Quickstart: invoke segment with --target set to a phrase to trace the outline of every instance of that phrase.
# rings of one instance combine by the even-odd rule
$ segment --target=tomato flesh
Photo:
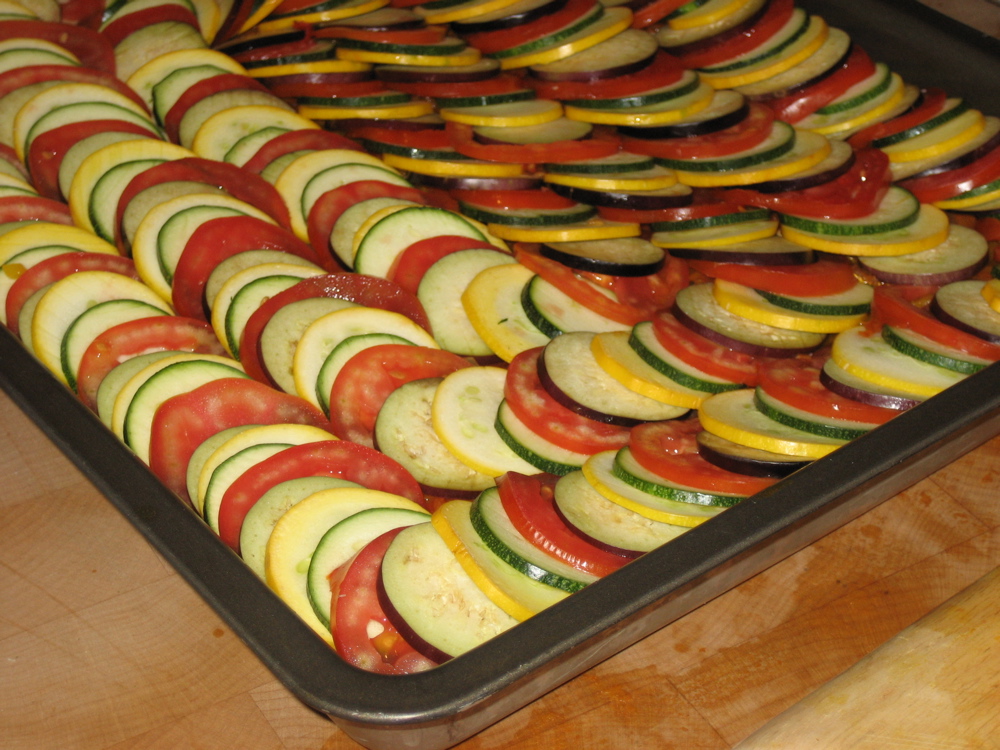
[[[759,367],[759,387],[770,396],[780,402],[817,416],[875,424],[883,424],[896,415],[898,411],[860,402],[838,395],[824,386],[819,378],[826,356],[815,355],[808,358],[788,358],[767,360]]]
[[[755,477],[731,472],[711,464],[698,453],[696,437],[701,430],[701,426],[697,419],[644,423],[632,428],[630,444],[631,455],[639,465],[665,479],[685,486],[710,492],[748,496],[765,489],[775,483],[778,479]]]
[[[363,150],[357,143],[343,135],[322,129],[308,129],[292,130],[280,134],[269,140],[246,162],[242,165],[243,169],[258,174],[270,163],[283,155],[297,151],[330,149]]]
[[[334,645],[339,655],[350,664],[367,671],[382,674],[409,674],[432,668],[437,664],[414,649],[391,623],[379,603],[378,590],[382,560],[391,542],[402,529],[394,529],[383,534],[363,547],[355,556],[332,573],[330,579],[332,598],[330,622]]]
[[[622,146],[627,150],[662,158],[678,159],[716,158],[740,152],[754,147],[763,142],[770,134],[775,115],[769,108],[752,102],[748,108],[747,116],[740,122],[728,128],[712,133],[688,137],[656,140],[623,136]]]
[[[733,350],[723,345],[710,340],[690,329],[679,321],[670,312],[662,311],[652,318],[653,330],[658,342],[673,354],[690,366],[706,374],[735,383],[741,383],[751,386],[757,383],[757,369],[756,360],[751,355]]]
[[[131,259],[116,255],[81,251],[66,253],[46,259],[25,270],[9,288],[5,303],[8,329],[16,336],[20,336],[18,316],[22,307],[35,292],[72,274],[85,271],[106,271],[128,276],[136,280],[140,280]]]
[[[778,119],[793,124],[802,120],[836,99],[853,86],[873,74],[875,70],[874,62],[863,48],[857,45],[853,45],[844,62],[828,75],[800,91],[793,91],[785,96],[769,100],[767,104]]]
[[[199,28],[198,20],[194,12],[185,6],[170,4],[162,4],[148,7],[114,18],[100,29],[100,34],[113,48],[136,31],[154,24],[169,22],[182,23],[189,25],[195,29]]]
[[[183,499],[189,501],[186,484],[187,466],[194,451],[206,439],[223,430],[233,426],[291,423],[307,424],[329,430],[330,426],[322,412],[304,400],[244,378],[224,378],[198,387],[191,391],[168,399],[158,408],[152,421],[150,436],[150,469],[165,485]]]
[[[467,124],[450,121],[445,125],[452,147],[459,153],[477,160],[528,164],[578,161],[603,158],[615,154],[619,149],[618,140],[611,137],[593,137],[576,140],[565,140],[526,144],[484,143],[477,141],[473,127]]]
[[[542,386],[538,373],[538,363],[542,349],[536,348],[524,351],[515,356],[509,364],[504,387],[504,396],[513,413],[534,432],[549,441],[565,449],[580,453],[591,454],[624,446],[628,440],[628,428],[602,423],[577,414],[556,401]]]
[[[338,374],[331,389],[330,400],[330,420],[335,434],[342,439],[371,447],[373,443],[375,422],[382,405],[391,393],[404,384],[416,380],[443,376],[472,365],[468,360],[447,351],[403,344],[382,344],[363,350],[351,357]]]
[[[858,283],[850,264],[828,260],[820,260],[810,264],[762,266],[694,260],[688,260],[691,268],[709,277],[732,281],[758,290],[794,296],[812,297],[839,294],[855,287]]]
[[[661,49],[656,54],[650,64],[638,71],[627,75],[592,81],[530,81],[539,98],[562,100],[575,99],[611,99],[625,97],[643,93],[652,89],[665,87],[680,81],[685,71],[684,66],[674,57]]]
[[[245,90],[270,92],[265,86],[248,75],[236,73],[224,73],[200,80],[188,87],[174,103],[166,113],[161,113],[164,130],[169,140],[178,142],[181,122],[184,116],[192,106],[206,97],[226,91]]]
[[[405,291],[416,294],[421,280],[428,269],[438,260],[454,252],[467,249],[484,249],[502,252],[495,246],[487,242],[457,235],[440,235],[419,240],[407,247],[398,257],[387,275]]]
[[[289,447],[254,465],[235,480],[221,498],[219,512],[219,537],[232,549],[239,552],[240,532],[246,515],[260,497],[274,486],[296,478],[320,476],[336,477],[355,482],[364,487],[400,495],[426,508],[427,503],[419,485],[408,471],[391,458],[369,447],[343,440],[328,440]]]
[[[225,259],[246,251],[258,249],[276,250],[289,253],[315,262],[316,258],[312,248],[286,229],[274,225],[254,216],[241,215],[220,217],[203,222],[191,235],[182,252],[172,278],[172,303],[177,314],[205,320],[210,317],[205,305],[204,289],[213,270]]]
[[[952,347],[967,354],[992,361],[1000,360],[1000,346],[993,344],[938,320],[925,309],[917,306],[910,301],[918,291],[912,290],[908,292],[898,288],[884,286],[875,288],[873,306],[873,324],[879,323],[906,328],[939,343]]]
[[[428,331],[430,327],[426,313],[418,299],[387,279],[351,273],[333,273],[308,278],[275,295],[262,304],[248,319],[241,338],[240,349],[241,362],[246,373],[257,380],[274,385],[264,365],[260,347],[260,338],[268,321],[284,304],[309,298],[328,297],[343,299],[361,305],[379,308],[404,315]]]
[[[0,21],[0,39],[23,38],[37,38],[60,45],[76,55],[83,67],[101,71],[113,76],[116,68],[113,49],[114,43],[103,33],[98,33],[92,29],[67,23],[12,19]],[[61,4],[64,18],[67,10],[65,4]]]
[[[225,356],[226,352],[218,340],[211,326],[200,320],[178,316],[158,316],[150,318],[125,322],[112,327],[99,334],[83,353],[77,376],[77,389],[79,397],[90,408],[96,411],[98,388],[108,372],[120,363],[135,356],[156,351],[183,351]]]
[[[773,0],[765,6],[762,13],[756,14],[746,21],[729,30],[700,41],[687,44],[672,52],[689,68],[703,68],[715,65],[745,54],[759,48],[773,37],[789,20],[794,10],[794,0]]]
[[[556,509],[554,497],[555,486],[559,478],[550,474],[527,475],[509,472],[497,480],[497,486],[504,511],[515,528],[533,545],[548,555],[581,571],[601,577],[611,574],[625,565],[630,559],[593,545],[568,526]]]
[[[858,149],[868,147],[874,140],[891,136],[918,125],[942,112],[947,100],[947,94],[942,88],[932,88],[922,91],[919,105],[903,114],[884,122],[879,122],[861,130],[850,137],[848,141],[854,148]]]

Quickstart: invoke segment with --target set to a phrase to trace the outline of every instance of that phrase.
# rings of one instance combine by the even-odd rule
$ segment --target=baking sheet
[[[363,673],[345,664],[286,607],[74,397],[49,375],[5,329],[0,336],[0,385],[256,652],[263,662],[305,703],[334,719],[352,738],[372,748],[444,748],[456,743],[862,513],[1000,432],[1000,367],[994,366],[975,376],[687,534],[466,655],[427,673],[400,678]],[[801,2],[803,6],[850,32],[877,59],[884,60],[911,82],[942,86],[991,114],[1000,100],[998,44],[916,4],[883,0],[879,2]]]

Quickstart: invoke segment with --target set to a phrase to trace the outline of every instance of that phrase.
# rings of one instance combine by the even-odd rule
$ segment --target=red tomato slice
[[[112,74],[100,68],[49,64],[28,66],[13,69],[0,74],[0,99],[15,90],[37,83],[46,81],[94,83],[107,86],[128,97],[148,112],[146,105],[142,98],[126,84]]]
[[[90,28],[84,28],[65,22],[66,7],[62,7],[63,23],[32,20],[5,20],[0,23],[0,39],[25,38],[33,38],[45,40],[60,45],[76,55],[82,66],[104,72],[113,76],[116,70],[113,47],[114,45],[104,33],[98,33]]]
[[[307,228],[310,245],[329,263],[333,263],[339,268],[342,264],[330,247],[330,237],[337,220],[343,212],[356,203],[372,198],[389,197],[416,202],[422,204],[426,202],[423,193],[416,188],[375,180],[358,180],[327,191],[317,199],[310,210],[307,220]]]
[[[156,351],[182,351],[226,356],[226,352],[218,340],[211,326],[203,321],[177,316],[158,316],[150,318],[126,322],[112,327],[99,334],[83,353],[77,376],[78,397],[90,408],[96,411],[98,388],[109,371],[122,362],[135,356]]]
[[[794,10],[794,0],[772,0],[763,7],[761,12],[753,14],[748,20],[726,31],[672,50],[673,54],[688,68],[701,68],[710,67],[758,49],[775,35],[789,20]]]
[[[684,66],[674,57],[660,49],[649,65],[634,73],[626,75],[591,81],[537,81],[529,81],[539,97],[559,100],[574,99],[611,99],[629,96],[668,86],[680,80],[685,71]]]
[[[613,155],[619,150],[617,137],[593,135],[588,139],[553,141],[542,143],[515,144],[495,143],[482,143],[476,140],[475,131],[471,125],[449,121],[446,128],[452,148],[461,154],[477,160],[527,164],[550,163],[598,159]]]
[[[971,164],[935,174],[901,180],[898,184],[912,192],[921,202],[932,203],[953,198],[964,192],[1000,179],[1000,145]]]
[[[271,224],[257,217],[243,215],[219,217],[202,223],[191,235],[181,254],[172,279],[172,302],[175,310],[178,314],[208,321],[209,315],[205,308],[204,291],[208,278],[217,265],[227,258],[248,250],[265,249],[287,252],[314,262],[319,262],[311,247],[296,237],[291,231]]]
[[[602,423],[577,414],[556,401],[542,386],[538,374],[538,362],[542,349],[536,348],[519,353],[509,364],[504,387],[504,396],[513,413],[534,432],[562,448],[580,453],[593,454],[604,450],[617,449],[628,443],[628,428]]]
[[[714,133],[688,137],[656,140],[623,136],[622,145],[625,150],[661,158],[676,159],[716,158],[744,151],[760,144],[772,133],[771,128],[775,115],[769,108],[760,104],[750,103],[746,117],[735,125]]]
[[[469,96],[480,96],[509,93],[526,87],[524,81],[509,73],[502,73],[491,78],[478,81],[446,82],[423,81],[415,82],[393,82],[392,88],[419,96],[431,98],[449,98]]]
[[[30,181],[30,176],[24,164],[19,160],[15,151],[12,147],[6,144],[0,144],[0,158],[8,163],[8,165],[16,169],[25,180]]]
[[[769,100],[766,104],[774,113],[777,118],[789,123],[796,123],[807,117],[836,99],[856,84],[873,74],[875,70],[875,63],[859,45],[853,45],[847,58],[835,71],[801,91],[794,91],[782,97]]]
[[[61,254],[42,261],[24,271],[11,286],[7,295],[6,303],[7,326],[15,336],[19,336],[18,316],[22,307],[35,292],[61,279],[78,272],[98,270],[122,274],[140,281],[131,259],[109,254],[85,252],[81,251]]]
[[[709,375],[749,386],[755,385],[757,381],[757,369],[756,360],[750,355],[730,349],[723,345],[710,340],[685,326],[670,313],[663,310],[652,318],[654,332],[659,343],[687,364]]]
[[[306,279],[272,297],[260,306],[249,318],[242,334],[240,348],[241,362],[247,374],[262,382],[274,385],[264,366],[260,351],[260,338],[265,326],[277,310],[287,303],[314,297],[333,297],[402,314],[429,331],[430,327],[425,311],[417,298],[387,279],[351,273],[333,273]]]
[[[779,212],[808,217],[845,219],[860,218],[873,212],[892,183],[888,156],[879,149],[867,148],[856,152],[854,162],[848,171],[831,182],[803,190],[767,193],[748,188],[738,188],[714,191],[716,197],[738,204],[770,208]]]
[[[170,489],[187,501],[186,472],[192,454],[203,441],[222,430],[235,426],[295,423],[312,425],[329,431],[330,425],[321,411],[305,400],[243,378],[223,378],[167,400],[157,410],[152,421],[150,437],[150,469]]]
[[[599,286],[561,263],[546,258],[519,245],[515,247],[515,256],[520,263],[558,288],[577,302],[623,325],[633,325],[647,318],[644,312],[616,299],[611,299],[599,290]]]
[[[168,22],[184,23],[198,30],[199,26],[198,20],[194,12],[185,6],[170,4],[162,4],[148,7],[128,13],[112,20],[101,27],[100,34],[112,47],[116,47],[123,40],[134,32],[153,24]]]
[[[233,197],[257,208],[271,217],[286,229],[290,228],[289,210],[282,197],[272,185],[257,175],[249,175],[234,165],[196,157],[188,157],[159,163],[143,171],[130,180],[119,199],[115,224],[116,234],[120,235],[121,221],[130,202],[145,189],[160,184],[170,182],[198,182],[219,188]],[[306,257],[315,263],[318,257],[311,251]],[[119,247],[123,245],[124,239],[119,237]]]
[[[348,663],[365,671],[382,674],[409,674],[429,669],[437,665],[413,648],[392,624],[379,603],[378,590],[382,560],[391,542],[402,529],[396,529],[385,533],[366,545],[350,560],[334,571],[330,577],[332,597],[331,616],[331,631],[337,653]],[[378,635],[370,636],[372,622],[381,627]]]
[[[635,9],[633,16],[632,27],[638,29],[645,28],[656,23],[686,4],[687,0],[653,0]]]
[[[268,83],[267,89],[276,96],[283,99],[295,99],[301,97],[324,97],[329,98],[367,96],[386,91],[381,81],[373,80],[364,81],[330,82]]]
[[[945,106],[947,99],[947,94],[942,88],[930,88],[922,91],[918,106],[890,120],[876,123],[859,131],[848,138],[848,142],[856,149],[866,148],[874,140],[894,135],[922,123],[941,112]]]
[[[99,120],[85,120],[66,124],[39,134],[32,140],[28,150],[26,160],[33,184],[41,195],[54,200],[64,200],[58,178],[60,166],[67,150],[81,140],[95,134],[105,132],[116,132],[129,133],[149,137],[155,137],[152,130],[137,123],[119,120],[103,119]]]
[[[815,355],[808,358],[789,358],[765,360],[759,368],[759,387],[770,396],[783,403],[821,417],[850,420],[864,423],[883,424],[900,412],[895,410],[863,403],[838,395],[824,386],[819,378],[826,356]]]
[[[268,93],[269,89],[248,75],[236,73],[224,73],[198,81],[189,86],[165,114],[161,113],[163,127],[168,139],[174,142],[179,142],[179,131],[182,119],[189,109],[196,103],[209,96],[226,91],[243,90],[259,91]]]
[[[908,329],[939,343],[955,348],[964,353],[992,361],[1000,360],[1000,346],[988,342],[940,321],[923,308],[915,306],[906,295],[914,295],[920,293],[915,290],[909,291],[893,287],[875,287],[873,308],[874,322]]]
[[[460,250],[471,249],[485,249],[503,252],[497,247],[487,242],[456,235],[440,235],[419,240],[406,248],[395,261],[387,276],[405,291],[416,295],[421,280],[429,267],[446,255]]]
[[[643,423],[632,428],[630,446],[632,457],[644,468],[668,480],[688,487],[716,493],[741,495],[752,495],[774,484],[778,479],[756,477],[730,472],[707,462],[697,451],[696,435],[702,430],[698,419]]]
[[[339,372],[331,389],[330,402],[330,420],[334,433],[342,439],[370,447],[374,444],[373,440],[375,423],[379,411],[390,394],[405,383],[425,378],[442,377],[471,365],[468,360],[447,351],[403,344],[383,344],[366,349],[354,355]]]
[[[469,45],[478,49],[486,56],[549,34],[573,22],[591,11],[594,6],[593,0],[569,0],[562,8],[528,23],[521,24],[512,28],[466,34],[465,39]]]
[[[676,294],[690,283],[689,267],[683,260],[668,256],[663,267],[656,273],[645,276],[633,277],[602,275],[583,272],[584,277],[614,292],[620,302],[633,308],[645,319],[649,319],[658,312],[672,307]]]
[[[574,201],[545,188],[522,190],[487,190],[459,189],[451,191],[452,196],[459,201],[494,210],[545,209],[557,210],[574,208],[578,204]]]
[[[368,141],[421,150],[428,150],[445,149],[450,147],[450,138],[444,129],[431,127],[416,129],[381,127],[377,125],[369,125],[352,129],[351,133],[353,137]]]
[[[223,542],[239,553],[240,530],[247,513],[264,493],[280,483],[297,478],[319,476],[337,477],[355,482],[367,488],[398,494],[426,508],[426,501],[418,484],[409,472],[394,460],[372,448],[348,441],[330,440],[291,446],[254,465],[233,482],[221,498],[219,512],[219,535]],[[221,429],[232,425],[222,425]]]
[[[611,574],[625,565],[631,558],[620,556],[592,544],[580,536],[566,524],[555,506],[554,489],[559,478],[548,473],[529,476],[509,471],[496,481],[504,511],[515,528],[533,545],[548,555],[579,570],[601,577]]]
[[[284,132],[267,141],[242,167],[242,169],[258,174],[269,164],[276,159],[288,153],[307,150],[340,149],[363,151],[362,147],[352,140],[340,134],[321,129],[304,129]]]
[[[820,260],[810,264],[762,266],[694,260],[688,260],[691,268],[709,277],[732,281],[755,289],[794,296],[811,297],[838,294],[853,288],[857,283],[851,264],[830,260]]]
[[[0,198],[0,224],[9,222],[28,221],[36,221],[72,225],[73,221],[68,205],[50,198],[38,196],[9,196]]]
[[[1000,219],[993,217],[986,217],[976,221],[975,225],[975,229],[981,234],[990,242],[1000,242]]]
[[[100,24],[101,17],[105,9],[105,4],[103,0],[68,0],[60,3],[61,11],[61,21],[78,28],[86,28],[96,30]]]

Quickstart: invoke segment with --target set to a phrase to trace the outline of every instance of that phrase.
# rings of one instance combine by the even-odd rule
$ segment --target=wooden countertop
[[[111,750],[175,748],[266,750],[347,750],[359,746],[292,696],[166,563],[8,399],[0,395],[0,744],[6,750]],[[626,747],[719,750],[732,747],[1000,564],[1000,437],[974,451],[839,530],[564,685],[461,745],[464,750],[549,750]],[[1000,34],[1000,8],[986,0],[927,0],[985,33]],[[973,729],[957,723],[945,746],[917,736],[896,747],[984,748]],[[997,692],[996,663],[966,658],[966,668],[981,667],[989,688]],[[767,747],[818,747],[811,737],[809,745],[791,741]]]

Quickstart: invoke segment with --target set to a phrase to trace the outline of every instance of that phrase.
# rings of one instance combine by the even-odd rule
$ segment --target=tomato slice
[[[888,156],[880,149],[866,148],[856,152],[854,162],[849,170],[830,182],[803,190],[768,193],[750,188],[735,188],[712,192],[717,197],[737,204],[770,208],[779,212],[808,217],[821,218],[854,219],[869,215],[875,210],[891,184],[891,175]]]
[[[133,122],[107,119],[99,119],[68,123],[39,134],[32,140],[27,153],[26,161],[33,184],[41,195],[56,200],[64,200],[59,184],[59,169],[66,151],[81,140],[97,133],[110,132],[132,133],[140,136],[149,137],[153,135],[152,129]]]
[[[329,430],[330,425],[321,411],[305,400],[243,378],[223,378],[198,387],[188,392],[168,399],[155,412],[150,431],[150,469],[167,487],[187,501],[186,475],[188,463],[197,447],[208,438],[225,429],[236,426],[293,423],[306,424]]]
[[[769,108],[757,103],[750,103],[746,117],[735,125],[713,133],[687,137],[656,140],[626,136],[622,136],[622,145],[626,150],[662,158],[678,159],[716,158],[747,150],[763,142],[771,133],[771,128],[775,115]]]
[[[408,674],[428,670],[437,664],[413,648],[392,624],[379,603],[378,590],[382,560],[391,542],[402,529],[395,529],[385,533],[366,545],[350,560],[334,571],[330,577],[332,597],[331,616],[331,631],[336,651],[349,664],[369,672],[384,674]],[[370,635],[377,628],[378,634]]]
[[[570,99],[609,99],[625,97],[646,92],[652,89],[668,86],[679,81],[685,72],[684,66],[674,57],[661,49],[656,54],[650,64],[635,73],[592,81],[576,81],[572,80],[552,81],[542,81],[530,80],[531,84],[540,98],[563,100]]]
[[[6,300],[7,327],[16,336],[20,336],[18,319],[21,308],[35,292],[74,273],[99,270],[125,275],[140,281],[131,259],[116,255],[81,251],[66,253],[46,259],[25,270],[9,288]]]
[[[329,98],[366,96],[385,91],[385,86],[378,80],[366,80],[365,81],[327,82],[305,82],[269,83],[267,87],[270,92],[282,99],[293,99],[301,97],[325,97]]]
[[[658,341],[669,351],[687,364],[709,375],[736,383],[742,383],[749,386],[755,385],[757,381],[757,367],[755,358],[748,354],[730,349],[723,345],[710,340],[685,326],[672,314],[666,311],[662,311],[652,318],[653,329]]]
[[[690,283],[689,268],[686,262],[678,258],[667,256],[664,265],[657,273],[644,276],[632,277],[604,275],[586,272],[581,272],[584,277],[614,292],[619,301],[637,310],[644,319],[648,319],[660,311],[668,309],[673,305],[676,294]]]
[[[334,433],[342,439],[371,447],[373,443],[375,422],[382,405],[392,392],[406,383],[425,378],[442,377],[471,365],[468,360],[447,351],[403,344],[384,344],[365,349],[351,357],[338,374],[331,389],[330,402],[330,420]]]
[[[732,281],[756,289],[784,295],[811,297],[838,294],[854,287],[857,283],[851,264],[830,260],[820,260],[810,264],[761,266],[694,260],[688,260],[690,267],[709,277]]]
[[[538,362],[542,349],[536,348],[524,351],[515,356],[509,364],[504,387],[504,396],[513,413],[534,432],[564,449],[580,453],[591,454],[624,446],[628,440],[628,428],[603,423],[575,413],[555,400],[542,386],[538,374]]]
[[[513,144],[501,143],[482,143],[476,140],[474,128],[470,125],[449,121],[446,128],[452,148],[459,153],[471,158],[483,161],[492,161],[529,164],[580,161],[603,158],[615,154],[620,148],[616,137],[593,135],[587,139],[553,141],[541,143]]]
[[[77,390],[79,398],[90,408],[96,412],[98,388],[108,372],[120,363],[135,356],[156,351],[181,351],[226,356],[226,352],[218,340],[211,326],[203,321],[181,316],[155,316],[155,317],[121,323],[102,332],[92,341],[82,356],[77,377]]]
[[[360,145],[343,135],[328,130],[307,128],[299,130],[291,130],[280,134],[269,140],[243,165],[242,169],[258,174],[269,164],[276,159],[288,153],[307,150],[342,149],[364,151]]]
[[[43,81],[76,82],[94,83],[107,86],[128,97],[148,111],[144,100],[124,82],[114,76],[113,70],[110,72],[98,66],[92,67],[48,64],[46,65],[34,65],[12,69],[0,74],[0,99],[15,90]]]
[[[443,82],[427,81],[407,81],[393,82],[392,87],[411,94],[430,98],[449,98],[469,96],[481,96],[508,93],[524,88],[524,82],[510,73],[502,73],[491,78],[478,81]]]
[[[341,268],[341,263],[330,247],[330,236],[339,216],[354,204],[373,198],[390,197],[422,204],[426,202],[423,193],[416,188],[375,180],[357,180],[325,192],[314,203],[307,218],[307,228],[310,245],[328,261]]]
[[[240,348],[241,362],[247,374],[262,382],[273,384],[264,366],[260,351],[260,337],[268,321],[285,304],[299,300],[317,297],[333,297],[402,314],[429,331],[430,327],[425,311],[417,298],[387,279],[352,273],[334,273],[305,279],[265,301],[249,318],[242,334]]]
[[[457,235],[440,235],[419,240],[407,247],[398,257],[387,275],[405,291],[416,294],[421,280],[427,270],[438,260],[451,253],[467,249],[486,249],[502,252],[499,248],[487,242]]]
[[[186,6],[171,4],[162,4],[148,7],[113,18],[101,27],[100,34],[113,48],[135,31],[154,24],[167,22],[184,23],[198,30],[199,26],[197,17],[193,11]]]
[[[687,68],[706,68],[724,62],[759,48],[774,36],[789,20],[794,10],[794,0],[771,0],[760,12],[753,15],[746,21],[729,30],[698,41],[683,45],[671,51]]]
[[[687,3],[689,0],[654,0],[634,9],[632,27],[638,29],[645,28],[654,24],[663,19]]]
[[[512,210],[527,209],[552,210],[569,209],[579,204],[546,188],[538,188],[527,190],[486,190],[458,189],[451,191],[452,196],[459,201],[494,210]]]
[[[302,477],[324,476],[337,477],[355,482],[367,488],[388,492],[404,497],[424,507],[428,505],[419,485],[409,472],[394,460],[372,448],[348,441],[330,440],[291,446],[252,466],[232,483],[221,498],[219,512],[219,535],[223,542],[239,553],[240,533],[245,516],[261,496],[273,487],[283,482]]]
[[[555,506],[554,491],[559,478],[548,473],[529,476],[509,471],[496,482],[504,511],[515,528],[533,545],[548,555],[569,565],[576,569],[601,577],[611,574],[625,565],[631,558],[618,555],[594,545],[579,535],[565,522]]]
[[[223,73],[196,82],[187,88],[166,113],[160,113],[165,134],[172,142],[179,142],[179,131],[182,119],[189,109],[196,103],[209,96],[226,91],[241,90],[251,90],[265,92],[270,92],[264,85],[248,75],[236,73]]]
[[[883,424],[900,412],[895,410],[856,401],[837,394],[825,387],[820,379],[823,363],[827,357],[823,355],[814,355],[810,357],[774,359],[764,361],[759,368],[759,386],[764,392],[785,404],[822,417],[850,420],[866,423]]]
[[[120,234],[121,220],[131,200],[144,190],[155,185],[170,182],[198,182],[219,188],[235,198],[253,206],[270,216],[285,229],[290,229],[289,211],[282,197],[272,185],[257,175],[248,175],[240,168],[234,165],[198,157],[187,157],[158,164],[143,171],[131,179],[119,199],[116,220],[116,233]],[[315,253],[311,252],[306,257],[315,263],[318,259]]]
[[[932,203],[952,198],[964,192],[1000,179],[1000,145],[971,164],[935,174],[901,180],[898,184],[912,192],[921,202]]]
[[[749,476],[728,471],[708,462],[698,454],[696,436],[702,429],[699,421],[695,419],[643,423],[632,428],[630,446],[632,457],[644,468],[670,481],[697,489],[725,494],[752,495],[774,484],[778,479]]]
[[[647,318],[642,311],[609,297],[600,291],[600,286],[562,264],[544,257],[522,245],[517,245],[515,249],[515,256],[520,263],[558,288],[577,302],[609,318],[625,325],[633,325]]]
[[[39,221],[70,225],[74,223],[68,205],[50,198],[39,196],[9,196],[0,198],[0,224],[9,222],[28,221]]]
[[[875,63],[863,48],[857,45],[852,45],[851,49],[843,63],[828,75],[800,91],[794,90],[784,96],[766,101],[767,105],[779,120],[795,124],[836,99],[853,86],[873,74],[875,70]]]
[[[562,8],[532,21],[510,28],[466,34],[465,39],[469,45],[476,48],[486,56],[552,33],[590,12],[593,7],[593,0],[569,0]]]
[[[353,137],[379,144],[385,144],[418,150],[434,150],[450,148],[451,142],[449,136],[443,128],[428,127],[417,129],[382,127],[375,125],[357,127],[351,131]]]
[[[290,231],[254,216],[241,215],[220,217],[203,222],[191,235],[181,254],[172,279],[172,302],[175,310],[178,314],[208,321],[210,317],[205,305],[204,289],[211,272],[225,259],[249,250],[266,249],[283,251],[317,263],[317,258],[311,247],[299,239]]]
[[[113,76],[116,68],[112,41],[103,33],[99,33],[90,28],[82,27],[63,22],[51,22],[35,20],[0,20],[0,39],[25,38],[35,38],[55,43],[67,49],[77,57],[83,67],[98,70]],[[63,16],[65,21],[66,7],[61,3]]]
[[[69,0],[60,3],[61,13],[61,22],[72,25],[76,28],[86,28],[95,30],[99,27],[102,15],[105,9],[105,3],[101,0]]]
[[[1000,242],[1000,219],[993,217],[985,217],[976,221],[975,225],[975,229],[981,234],[990,242]]]
[[[947,102],[947,94],[942,88],[930,88],[922,91],[918,106],[890,120],[876,123],[859,131],[848,138],[848,142],[856,149],[867,147],[874,140],[891,136],[918,125],[941,112]]]
[[[1000,345],[993,344],[940,321],[925,309],[914,304],[909,300],[919,291],[886,286],[874,288],[873,323],[881,323],[908,329],[939,343],[955,348],[964,353],[992,361],[1000,360]]]

